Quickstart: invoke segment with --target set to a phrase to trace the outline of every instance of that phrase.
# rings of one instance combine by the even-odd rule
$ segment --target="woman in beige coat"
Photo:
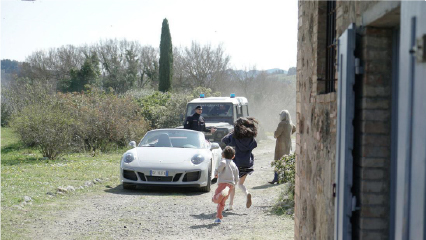
[[[292,134],[296,131],[296,127],[292,123],[290,115],[288,111],[287,110],[283,110],[280,114],[280,122],[277,127],[276,131],[274,133],[274,138],[276,138],[276,142],[274,160],[278,160],[280,159],[285,155],[289,155],[291,150],[291,134]],[[277,183],[278,181],[278,174],[279,173],[275,172],[273,181],[269,182],[271,184]]]

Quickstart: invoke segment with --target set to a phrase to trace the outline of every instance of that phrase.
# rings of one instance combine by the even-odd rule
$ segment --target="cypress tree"
[[[173,59],[172,44],[170,32],[169,27],[168,21],[165,17],[162,24],[162,28],[160,46],[159,70],[159,91],[166,92],[171,90],[171,84],[173,73]]]

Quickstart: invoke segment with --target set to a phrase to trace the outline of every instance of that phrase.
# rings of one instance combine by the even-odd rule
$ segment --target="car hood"
[[[158,164],[165,163],[163,164],[172,163],[178,163],[186,161],[190,161],[193,156],[197,154],[202,154],[206,152],[202,149],[182,148],[158,147],[138,147],[135,149],[138,161],[142,162],[151,163],[160,163]]]
[[[227,128],[232,127],[234,126],[226,122],[206,122],[206,127],[211,127],[222,128],[220,127],[225,128],[223,127]]]

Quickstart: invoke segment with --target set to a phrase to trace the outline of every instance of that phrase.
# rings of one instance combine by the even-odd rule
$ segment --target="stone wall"
[[[326,1],[299,1],[297,84],[297,106],[296,173],[295,216],[295,239],[334,239],[334,218],[335,212],[333,192],[333,185],[335,181],[335,165],[337,113],[336,92],[323,94],[324,84],[317,79],[325,76],[325,47]],[[357,78],[356,91],[354,171],[354,186],[353,193],[357,196],[360,209],[353,214],[353,238],[387,239],[389,210],[390,123],[391,95],[390,97],[391,73],[391,30],[372,27],[358,28],[358,33],[361,37],[361,42],[357,44],[357,54],[365,66],[365,74]],[[353,21],[358,26],[362,25],[362,14],[376,5],[379,1],[336,1],[336,33],[338,38]]]
[[[325,21],[326,3],[314,1],[299,1],[299,10],[298,40],[297,89],[297,121],[296,156],[295,235],[295,239],[327,239],[332,238],[334,229],[334,209],[333,186],[335,175],[336,107],[336,93],[316,94],[324,90],[324,84],[316,80],[325,74]]]

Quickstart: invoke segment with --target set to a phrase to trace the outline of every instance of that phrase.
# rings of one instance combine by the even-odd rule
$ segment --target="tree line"
[[[118,93],[123,93],[132,89],[158,89],[160,72],[159,63],[159,49],[149,46],[141,46],[137,41],[118,40],[103,40],[94,45],[78,47],[71,45],[53,49],[37,51],[28,56],[25,62],[15,62],[14,68],[4,69],[9,75],[4,83],[8,84],[19,78],[31,83],[36,81],[49,83],[53,85],[57,91],[66,92],[83,91],[85,85],[91,85],[106,90],[111,89]],[[198,87],[214,87],[224,76],[229,67],[230,56],[226,55],[222,46],[213,47],[209,45],[203,46],[193,41],[190,47],[173,47],[173,77],[171,81],[172,89],[178,91]],[[13,61],[7,59],[1,61],[3,66]]]
[[[42,147],[45,156],[54,158],[62,153],[55,152],[61,142],[60,149],[76,151],[106,151],[111,148],[125,146],[128,140],[137,140],[143,132],[153,128],[174,127],[181,124],[180,116],[185,113],[186,103],[204,92],[208,96],[228,96],[232,93],[249,98],[250,115],[256,117],[267,131],[273,131],[278,119],[278,113],[283,109],[288,109],[295,118],[296,94],[295,67],[289,68],[287,76],[279,71],[272,73],[257,70],[254,65],[242,70],[233,70],[230,65],[230,57],[222,46],[202,45],[194,40],[189,47],[173,47],[167,20],[163,24],[160,47],[142,46],[139,42],[113,39],[100,41],[92,45],[76,46],[70,45],[32,52],[23,63],[7,59],[1,60],[2,81],[1,104],[1,125],[14,127],[26,145]],[[61,134],[48,134],[54,130]]]
[[[113,39],[109,40],[102,40],[93,45],[77,46],[70,45],[52,49],[37,51],[28,56],[25,62],[19,62],[11,60],[1,60],[2,70],[2,88],[6,89],[12,85],[43,83],[52,87],[51,92],[82,92],[90,86],[109,92],[111,91],[117,94],[123,94],[130,90],[157,90],[159,86],[159,49],[151,46],[142,46],[139,42]],[[254,65],[242,70],[231,69],[230,64],[231,57],[227,55],[223,46],[202,45],[193,41],[190,47],[173,47],[173,76],[171,80],[171,87],[174,92],[186,92],[198,87],[210,88],[215,92],[220,92],[227,96],[232,91],[247,97],[253,106],[260,97],[254,97],[264,92],[278,92],[283,89],[278,85],[285,85],[289,83],[272,80],[276,76],[283,74],[269,74],[263,71],[257,71]],[[287,73],[291,74],[296,73],[291,67]],[[274,89],[268,90],[264,89],[270,85]],[[4,93],[1,98],[6,101]]]

